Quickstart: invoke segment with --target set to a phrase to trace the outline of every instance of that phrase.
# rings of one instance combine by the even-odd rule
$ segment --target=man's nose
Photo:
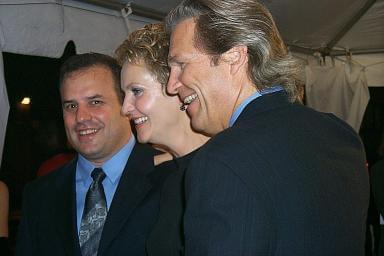
[[[178,93],[178,88],[182,86],[182,84],[179,79],[179,76],[178,72],[176,72],[171,68],[170,74],[166,88],[168,93],[172,95],[174,95]]]
[[[90,120],[92,115],[91,114],[87,108],[86,107],[82,107],[78,106],[78,108],[76,112],[76,121],[78,122],[87,121],[85,120]]]

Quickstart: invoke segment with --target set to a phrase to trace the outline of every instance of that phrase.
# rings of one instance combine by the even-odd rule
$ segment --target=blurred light
[[[25,105],[29,105],[31,103],[31,99],[28,97],[24,97],[21,102],[21,104]]]

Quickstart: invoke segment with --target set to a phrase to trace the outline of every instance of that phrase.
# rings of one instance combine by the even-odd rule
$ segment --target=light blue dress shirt
[[[231,117],[229,123],[229,127],[232,127],[235,122],[244,109],[250,102],[263,95],[283,90],[283,87],[279,85],[275,85],[275,86],[270,87],[263,90],[259,92],[258,91],[253,94],[247,98],[236,108]]]
[[[101,167],[105,173],[106,177],[103,181],[103,185],[107,203],[108,211],[110,206],[115,192],[118,185],[128,159],[130,155],[135,144],[135,139],[133,135],[128,143],[121,148],[113,157],[104,163]],[[82,215],[84,208],[86,194],[92,181],[91,173],[96,166],[79,154],[77,163],[76,172],[76,195],[77,217],[77,228],[79,232]]]

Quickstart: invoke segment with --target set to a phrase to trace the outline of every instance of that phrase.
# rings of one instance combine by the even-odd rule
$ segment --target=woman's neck
[[[164,145],[170,153],[176,157],[180,157],[190,153],[205,144],[209,137],[193,131],[191,127],[189,118],[185,114],[185,119],[180,121],[178,126],[174,127],[174,131],[166,131],[170,136],[169,140],[167,141],[167,145]]]
[[[174,143],[174,145],[170,150],[171,154],[172,154],[176,157],[180,157],[186,155],[195,150],[201,147],[209,138],[201,134],[197,133],[196,133],[191,130],[189,134],[185,134],[185,136],[184,137],[180,137],[177,143]]]

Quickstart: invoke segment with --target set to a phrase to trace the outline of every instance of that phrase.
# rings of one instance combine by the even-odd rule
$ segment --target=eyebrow
[[[61,102],[63,103],[60,105],[64,106],[63,105],[76,102],[77,101],[71,100],[66,100]]]
[[[103,98],[103,96],[99,94],[95,94],[95,95],[87,97],[85,98],[89,100],[90,100],[98,98]]]
[[[99,94],[96,94],[91,96],[85,97],[85,99],[90,100],[101,98],[103,98],[103,96]],[[77,102],[77,100],[71,99],[67,100],[65,100],[61,103],[63,104]]]
[[[180,54],[181,53],[172,56],[168,56],[168,64],[173,63],[179,64],[182,63],[193,61],[197,59],[198,57],[199,56],[195,53],[190,53],[186,54],[184,53]]]

